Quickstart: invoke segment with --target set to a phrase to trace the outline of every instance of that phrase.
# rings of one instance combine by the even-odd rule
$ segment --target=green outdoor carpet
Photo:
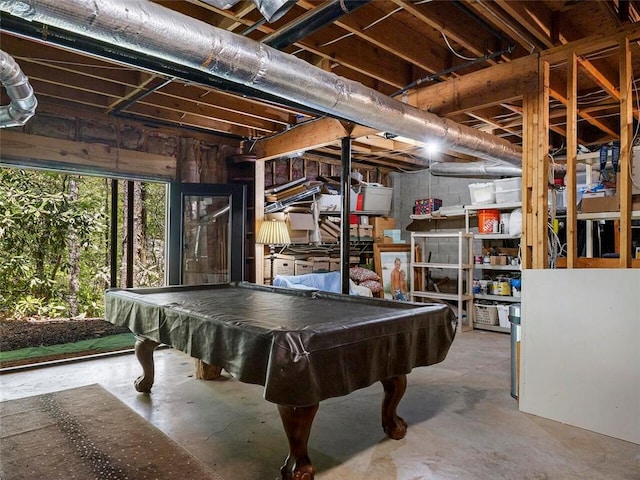
[[[9,351],[0,352],[0,364],[20,361],[28,359],[38,360],[44,358],[68,357],[86,352],[91,354],[133,348],[136,339],[132,333],[125,333],[123,334],[115,335],[69,343],[47,346],[41,346],[25,348]]]

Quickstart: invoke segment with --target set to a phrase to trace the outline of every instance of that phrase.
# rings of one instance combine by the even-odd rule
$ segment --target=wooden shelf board
[[[472,300],[473,296],[469,294],[462,294],[462,295],[446,293],[417,291],[412,291],[409,295],[421,298],[429,298],[445,300],[456,301],[460,300],[465,301]]]
[[[474,323],[473,325],[475,330],[476,329],[485,330],[504,333],[510,333],[510,328],[502,327],[498,325],[490,325],[479,323]]]
[[[504,302],[521,302],[521,297],[506,296],[500,295],[478,294],[474,294],[474,299],[487,300],[491,301]]]

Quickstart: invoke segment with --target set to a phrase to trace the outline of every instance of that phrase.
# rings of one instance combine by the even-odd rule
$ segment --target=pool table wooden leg
[[[404,438],[407,430],[407,424],[402,418],[398,416],[396,410],[398,405],[406,390],[407,382],[406,375],[401,375],[386,379],[381,381],[384,389],[384,397],[381,410],[382,416],[382,424],[384,432],[392,439],[397,440]]]
[[[307,445],[308,440],[313,421],[319,406],[320,405],[316,404],[308,407],[295,407],[282,405],[278,405],[278,409],[289,444],[289,453],[281,469],[282,480],[314,480],[315,470],[308,456]]]
[[[147,338],[136,336],[135,351],[136,356],[143,370],[143,374],[136,379],[134,383],[135,388],[138,392],[145,393],[149,393],[154,382],[154,367],[153,352],[160,344]]]

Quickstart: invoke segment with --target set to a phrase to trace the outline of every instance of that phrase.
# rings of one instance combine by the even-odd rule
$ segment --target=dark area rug
[[[43,479],[52,480],[91,479],[134,480],[155,479],[224,480],[163,433],[97,384],[73,389],[0,403],[0,477],[4,480],[24,480]]]

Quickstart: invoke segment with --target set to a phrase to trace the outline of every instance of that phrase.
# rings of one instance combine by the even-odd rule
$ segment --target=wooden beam
[[[631,151],[633,139],[633,95],[631,54],[629,37],[620,41],[619,53],[620,97],[620,151],[618,184],[620,204],[620,267],[628,269],[631,265],[632,254],[631,229],[632,196],[630,172],[631,158]]]
[[[640,22],[628,25],[622,26],[614,32],[605,32],[579,40],[573,41],[564,45],[552,48],[543,52],[540,54],[550,65],[554,65],[566,62],[569,55],[575,53],[578,57],[590,54],[610,48],[614,48],[619,46],[620,42],[627,38],[631,42],[640,40]]]
[[[523,171],[523,268],[543,269],[548,267],[548,250],[547,230],[548,214],[547,210],[548,180],[548,141],[549,121],[548,116],[549,94],[549,64],[541,60],[537,77],[538,88],[536,95],[527,95],[523,100],[523,104],[525,121],[523,130],[524,134]]]
[[[449,56],[446,49],[437,45],[431,45],[429,49],[424,49],[425,36],[419,32],[408,28],[402,23],[391,16],[380,22],[380,11],[372,8],[360,8],[356,14],[345,16],[332,24],[336,26],[388,53],[400,58],[427,72],[432,73],[444,69]],[[317,3],[305,0],[298,0],[297,5],[309,9],[317,7]],[[393,32],[403,31],[403,37],[399,36]]]
[[[194,118],[200,117],[202,120],[195,120],[196,124],[200,124],[204,125],[210,122],[218,122],[248,129],[245,134],[252,129],[261,134],[270,134],[281,129],[282,125],[271,121],[258,118],[240,113],[218,108],[217,106],[207,103],[200,103],[194,105],[187,101],[173,98],[157,93],[153,93],[129,106],[123,111],[136,111],[141,105],[149,108],[169,111],[179,116],[190,116]]]
[[[263,138],[258,140],[252,145],[245,144],[245,153],[256,155],[258,160],[267,160],[284,156],[303,150],[308,150],[334,143],[349,134],[341,123],[337,120],[326,118],[304,123],[296,126],[287,131],[277,135]]]
[[[618,132],[614,130],[610,127],[586,111],[578,110],[578,115],[586,121],[592,125],[598,128],[613,138],[619,138]],[[565,96],[565,94],[556,88],[550,88],[550,96],[562,103],[563,105],[567,106],[567,99]]]
[[[3,130],[0,140],[0,162],[59,170],[136,179],[149,179],[171,181],[176,180],[176,158],[128,150],[108,146],[103,144],[79,142],[27,134],[9,130]]]
[[[526,94],[523,99],[523,148],[522,171],[522,190],[523,230],[521,240],[522,269],[531,269],[533,252],[534,235],[533,211],[532,206],[534,177],[535,149],[534,113],[536,97],[532,94]]]
[[[140,118],[145,117],[154,120],[162,119],[162,121],[173,124],[176,126],[187,126],[202,129],[207,129],[213,132],[219,132],[242,137],[246,137],[255,136],[256,131],[252,128],[236,125],[212,118],[199,115],[194,115],[190,113],[167,110],[161,106],[149,105],[141,102],[132,105],[127,111],[134,116]]]
[[[480,58],[487,53],[486,48],[479,48],[475,46],[479,43],[484,43],[486,46],[487,41],[480,36],[485,33],[476,25],[468,24],[461,29],[459,23],[459,18],[454,20],[451,16],[447,19],[444,15],[450,9],[441,7],[441,4],[429,9],[430,4],[422,7],[430,10],[428,14],[423,12],[418,6],[405,0],[391,0],[412,15],[436,31],[445,35],[451,40],[460,45],[470,52]],[[495,60],[490,60],[486,62],[490,64],[496,64]],[[406,31],[406,29],[399,28],[393,31]],[[408,39],[402,38],[403,43]]]
[[[539,42],[547,48],[554,47],[552,36],[553,24],[553,12],[548,8],[544,2],[516,2],[508,0],[496,0],[496,4],[498,5],[512,17],[516,19],[518,23],[526,28],[527,32],[534,35]]]
[[[606,268],[610,269],[619,267],[619,259],[613,258],[600,258],[578,257],[576,263],[576,268]],[[557,266],[559,268],[567,268],[566,259],[563,257],[558,259]],[[640,259],[633,259],[631,262],[631,268],[640,268]]]
[[[567,268],[575,268],[577,256],[577,220],[576,189],[577,177],[576,179],[577,156],[577,93],[578,61],[576,56],[572,55],[567,65],[567,132],[566,136],[567,148],[567,190],[567,210],[566,225],[567,247]]]
[[[467,112],[467,115],[470,117],[480,121],[490,126],[508,133],[512,135],[521,138],[523,133],[513,130],[513,129],[503,125],[502,124],[487,117],[471,112]]]
[[[610,81],[608,77],[604,74],[592,63],[587,60],[578,58],[578,61],[583,69],[595,82],[599,86],[614,99],[620,101],[620,92],[616,86]],[[635,118],[640,118],[638,111],[635,107],[633,110]]]
[[[549,91],[550,67],[548,62],[541,59],[539,69],[538,93],[536,97],[536,109],[537,121],[535,121],[536,143],[535,148],[536,160],[534,166],[534,186],[532,203],[534,214],[535,243],[533,250],[532,267],[540,269],[548,268],[548,193],[549,171],[548,167],[549,135]]]
[[[408,96],[408,103],[422,110],[427,110],[442,116],[448,116],[465,112],[465,111],[499,104],[521,98],[525,94],[535,91],[537,72],[537,56],[527,56],[508,63],[503,63],[468,74],[461,78],[451,79],[438,84],[422,88]]]

